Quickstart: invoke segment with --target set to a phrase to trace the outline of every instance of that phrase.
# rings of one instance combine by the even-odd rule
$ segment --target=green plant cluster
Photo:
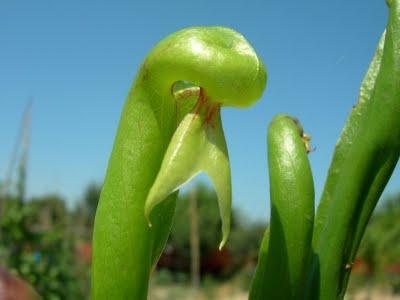
[[[270,126],[268,137],[272,211],[270,232],[264,238],[257,270],[250,295],[250,299],[263,299],[270,294],[275,299],[340,299],[344,297],[357,252],[366,227],[374,209],[399,159],[400,151],[400,72],[400,1],[390,1],[389,6],[389,17],[386,30],[383,34],[367,73],[362,83],[358,102],[353,108],[336,145],[328,175],[315,218],[313,208],[314,194],[311,174],[305,154],[308,150],[308,138],[300,126],[296,137],[294,125],[299,123],[295,120],[286,124],[282,117],[274,119]]]
[[[229,157],[222,124],[221,111],[226,106],[240,108],[250,106],[261,97],[266,85],[267,73],[262,60],[242,35],[230,29],[221,27],[195,27],[179,31],[162,40],[144,60],[127,99],[120,122],[95,218],[93,240],[92,299],[147,299],[149,278],[167,242],[175,213],[177,192],[181,186],[200,173],[208,175],[216,191],[222,232],[220,250],[226,244],[232,222],[231,211],[232,193]],[[359,245],[371,215],[397,163],[400,153],[400,0],[387,1],[389,9],[389,20],[369,69],[360,88],[360,96],[347,121],[335,149],[318,210],[314,213],[314,184],[307,155],[311,150],[310,139],[296,118],[283,114],[276,116],[270,124],[267,135],[271,207],[271,224],[263,239],[257,268],[250,294],[250,299],[298,300],[330,300],[343,299]]]

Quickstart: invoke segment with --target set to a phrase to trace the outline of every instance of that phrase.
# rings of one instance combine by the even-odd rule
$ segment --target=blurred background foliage
[[[8,272],[25,280],[45,299],[87,299],[90,286],[91,240],[94,217],[102,185],[92,183],[87,186],[79,203],[73,208],[67,207],[63,198],[57,195],[48,195],[22,201],[20,196],[10,195],[2,197],[3,207],[1,221],[0,254],[2,265]],[[182,192],[177,201],[176,215],[171,234],[164,252],[152,277],[151,290],[164,286],[173,291],[176,286],[190,287],[191,267],[191,233],[190,197],[195,197],[200,258],[199,269],[202,290],[211,290],[215,287],[230,283],[245,293],[248,289],[257,259],[258,249],[267,223],[250,221],[238,208],[233,208],[231,233],[228,245],[221,251],[217,250],[221,236],[219,212],[215,192],[204,184],[199,184],[190,192]],[[350,293],[355,292],[360,287],[382,286],[394,294],[400,292],[400,194],[383,200],[374,213],[362,242],[357,260],[354,265]],[[179,293],[173,296],[155,297],[151,299],[179,299]],[[209,299],[213,298],[212,294],[207,294]]]

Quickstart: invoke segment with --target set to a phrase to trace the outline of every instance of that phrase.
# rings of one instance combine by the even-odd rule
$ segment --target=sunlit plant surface
[[[164,247],[170,231],[179,187],[201,172],[208,174],[216,190],[222,224],[221,249],[228,240],[231,209],[231,180],[229,159],[219,110],[227,106],[241,108],[250,106],[263,95],[267,77],[263,62],[242,35],[230,29],[219,27],[198,27],[181,30],[162,40],[144,60],[129,94],[122,114],[96,216],[93,242],[92,299],[146,299],[150,274]],[[311,150],[310,139],[296,118],[286,115],[276,116],[270,124],[267,137],[271,201],[271,224],[263,239],[257,268],[250,293],[250,299],[342,299],[345,293],[352,265],[367,223],[378,200],[399,158],[400,144],[400,0],[388,1],[389,11],[388,25],[360,89],[359,101],[350,114],[335,149],[321,201],[314,218],[314,193],[313,180],[307,154]]]

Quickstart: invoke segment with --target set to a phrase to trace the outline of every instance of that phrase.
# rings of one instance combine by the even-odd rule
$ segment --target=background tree
[[[218,249],[220,238],[220,234],[221,222],[219,214],[217,198],[214,190],[204,184],[200,184],[195,187],[196,195],[200,247],[201,267],[202,273],[214,273],[214,275],[229,276],[242,267],[248,262],[255,262],[262,236],[266,226],[264,223],[259,223],[249,222],[245,215],[240,215],[238,209],[233,209],[232,214],[232,226],[229,241],[220,253]],[[178,197],[174,221],[170,237],[164,255],[170,255],[168,262],[162,259],[159,265],[164,266],[174,270],[189,272],[190,260],[189,196],[189,192],[183,192]]]
[[[83,289],[76,272],[77,268],[75,257],[75,237],[68,231],[69,225],[67,221],[68,215],[64,202],[60,197],[52,195],[24,202],[17,198],[6,197],[3,217],[0,222],[2,233],[0,241],[0,245],[2,260],[8,271],[23,278],[31,284],[43,299],[79,299],[83,297]]]
[[[379,281],[389,274],[394,284],[400,285],[400,275],[395,276],[400,268],[400,210],[400,194],[398,194],[385,199],[380,208],[379,206],[370,221],[364,238],[361,244],[359,252],[359,258],[367,265],[371,278]]]

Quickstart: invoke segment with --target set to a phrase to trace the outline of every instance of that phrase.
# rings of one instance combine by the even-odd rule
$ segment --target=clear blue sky
[[[219,25],[231,27],[242,33],[251,43],[265,62],[269,73],[268,87],[263,97],[253,108],[245,110],[224,109],[223,118],[232,165],[234,204],[253,217],[266,218],[269,214],[269,192],[266,159],[266,128],[273,115],[280,112],[289,113],[300,118],[307,132],[311,134],[316,151],[310,155],[318,197],[321,192],[334,146],[347,115],[357,99],[358,89],[386,21],[386,6],[384,0],[343,0],[331,1],[321,0],[199,1],[195,4],[190,1],[91,1],[71,0],[67,1],[41,0],[34,1],[2,0],[0,7],[0,179],[4,176],[23,110],[29,97],[34,97],[31,145],[28,180],[28,196],[53,192],[61,193],[71,205],[79,200],[88,181],[102,181],[122,107],[129,88],[141,62],[149,50],[166,35],[184,27],[203,25]],[[392,193],[399,190],[400,174],[397,169],[385,193]]]

